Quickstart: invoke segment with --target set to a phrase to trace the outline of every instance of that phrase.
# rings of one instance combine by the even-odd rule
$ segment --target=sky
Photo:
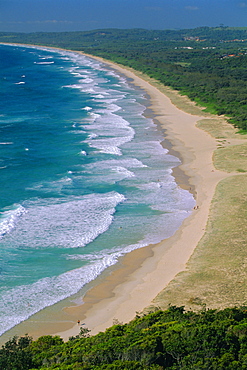
[[[222,25],[236,27],[247,27],[247,1],[241,0],[0,0],[0,32],[38,32],[42,31],[46,32],[61,31],[85,31],[94,29],[115,28],[173,29],[193,28],[203,26],[207,26],[212,27]]]

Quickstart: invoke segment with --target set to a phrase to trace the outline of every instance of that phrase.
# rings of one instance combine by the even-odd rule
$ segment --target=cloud
[[[196,6],[185,6],[185,7],[186,10],[195,11],[200,9]]]
[[[247,3],[245,2],[241,2],[237,5],[241,8],[247,8]]]

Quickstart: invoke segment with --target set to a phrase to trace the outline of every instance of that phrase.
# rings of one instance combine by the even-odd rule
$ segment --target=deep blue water
[[[189,214],[194,205],[194,199],[190,193],[178,187],[171,174],[173,169],[180,161],[161,146],[163,138],[153,121],[143,115],[148,101],[144,92],[130,84],[127,79],[96,60],[74,53],[38,48],[1,45],[0,50],[0,254],[0,334],[40,310],[79,291],[82,286],[96,277],[107,267],[115,263],[120,256],[134,249],[159,241],[172,235]]]

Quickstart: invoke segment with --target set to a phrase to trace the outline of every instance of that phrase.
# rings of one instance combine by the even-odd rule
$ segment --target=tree
[[[0,351],[0,370],[22,370],[31,369],[33,364],[32,357],[32,353],[30,347],[30,343],[32,342],[32,338],[26,335],[26,336],[18,338],[17,335],[3,345]]]

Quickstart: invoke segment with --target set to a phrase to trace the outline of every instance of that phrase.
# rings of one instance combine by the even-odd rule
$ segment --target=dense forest
[[[230,122],[244,132],[247,128],[247,71],[246,67],[247,61],[247,28],[233,28],[220,26],[212,28],[206,27],[184,30],[153,30],[136,29],[128,30],[110,29],[81,32],[44,33],[0,33],[0,42],[19,43],[27,43],[59,47],[74,50],[79,50],[87,53],[105,58],[140,71],[168,86],[173,88],[188,96],[199,104],[206,107],[209,112],[220,115],[224,114],[228,117]]]
[[[47,369],[57,369],[61,370],[76,369],[92,370],[103,369],[124,369],[137,370],[146,369],[155,370],[162,369],[183,370],[194,369],[198,370],[203,369],[228,370],[247,369],[247,307],[225,309],[221,311],[211,310],[205,310],[198,313],[184,311],[183,307],[171,306],[167,311],[158,311],[137,317],[128,324],[117,323],[105,331],[94,336],[90,336],[87,329],[82,326],[80,334],[64,343],[60,337],[44,336],[33,342],[29,336],[12,339],[4,345],[0,351],[0,368],[4,370]]]

